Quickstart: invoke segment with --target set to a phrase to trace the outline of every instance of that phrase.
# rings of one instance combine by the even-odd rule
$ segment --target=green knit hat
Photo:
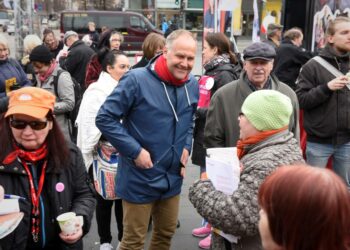
[[[244,115],[255,128],[260,131],[276,130],[288,125],[290,121],[290,117],[292,113],[293,109],[290,98],[283,94],[277,91],[273,90],[258,90],[249,95],[245,100],[242,106],[241,110]]]

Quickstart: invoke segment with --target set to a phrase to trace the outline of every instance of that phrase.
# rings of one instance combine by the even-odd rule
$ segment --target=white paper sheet
[[[238,187],[240,176],[240,167],[239,160],[237,156],[237,150],[234,146],[230,148],[213,148],[207,149],[206,166],[207,176],[212,182],[216,190],[222,191],[224,194],[231,195]],[[214,227],[213,231],[222,236],[232,243],[237,243],[239,237],[233,235],[227,234],[215,228]]]
[[[19,205],[18,199],[2,199],[4,200],[0,201],[0,215],[11,214],[9,213],[20,212]]]

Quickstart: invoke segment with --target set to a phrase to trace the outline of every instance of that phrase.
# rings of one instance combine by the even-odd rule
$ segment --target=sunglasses
[[[30,121],[16,120],[12,119],[11,121],[10,119],[10,124],[13,128],[18,129],[25,129],[27,126],[28,125],[34,130],[40,130],[44,129],[47,125],[48,121]]]

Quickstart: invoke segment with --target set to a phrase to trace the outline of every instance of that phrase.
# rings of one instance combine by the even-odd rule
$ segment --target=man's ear
[[[168,50],[167,46],[164,46],[162,52],[163,50],[163,55],[167,55],[168,51]]]

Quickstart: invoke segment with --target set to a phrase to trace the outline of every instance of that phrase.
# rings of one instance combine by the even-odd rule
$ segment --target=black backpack
[[[79,82],[77,82],[75,78],[71,76],[72,82],[73,80],[74,96],[75,104],[73,110],[70,110],[72,111],[66,113],[66,117],[70,120],[70,136],[73,142],[76,142],[77,134],[77,129],[75,125],[75,121],[77,117],[82,99],[83,95],[83,91],[81,86]],[[53,82],[55,95],[58,96],[58,92],[57,88],[58,82],[59,77],[62,72],[69,72],[61,69],[57,70],[57,74],[54,78]]]

